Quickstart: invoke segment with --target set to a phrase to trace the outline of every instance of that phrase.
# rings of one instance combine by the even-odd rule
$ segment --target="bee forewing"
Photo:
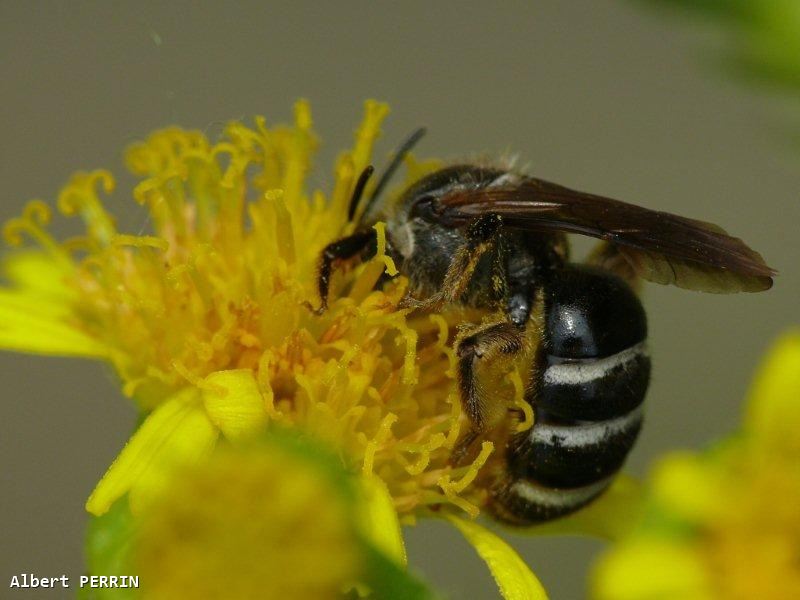
[[[585,235],[602,239],[619,247],[620,252],[639,276],[651,281],[701,291],[728,293],[742,291],[760,291],[770,288],[775,271],[768,266],[760,255],[739,239],[731,236],[716,225],[638,206],[605,197],[576,191],[537,178],[528,178],[516,186],[460,190],[441,198],[442,217],[455,225],[467,222],[481,214],[493,213],[502,216],[505,226],[528,231],[560,231]]]

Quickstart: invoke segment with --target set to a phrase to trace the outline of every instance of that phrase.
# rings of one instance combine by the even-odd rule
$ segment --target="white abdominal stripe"
[[[536,507],[544,513],[557,513],[565,512],[581,506],[591,500],[605,489],[614,478],[610,477],[582,487],[562,489],[546,487],[527,480],[518,480],[510,486],[509,492],[518,498]]]
[[[603,444],[621,435],[626,435],[635,430],[640,426],[643,416],[642,408],[640,407],[623,416],[603,421],[564,425],[548,424],[537,424],[530,430],[529,439],[530,443],[536,445],[555,446],[567,449],[582,449]]]
[[[512,524],[527,525],[552,519],[571,513],[592,501],[606,490],[613,480],[613,476],[601,479],[580,487],[562,488],[546,486],[536,482],[524,479],[511,480],[493,490],[490,508],[496,518]]]
[[[605,378],[616,370],[625,370],[634,364],[639,358],[648,356],[646,342],[641,342],[615,354],[601,358],[576,359],[548,366],[544,373],[543,378],[544,384],[557,385],[579,385],[593,382]]]
[[[506,492],[494,497],[511,521],[532,522],[550,519],[576,510],[600,494],[610,483],[622,465],[637,436],[642,420],[642,409],[638,408],[626,415],[603,421],[568,425],[536,424],[521,444],[510,450],[508,457],[509,483]]]
[[[628,413],[640,406],[645,396],[650,376],[650,361],[645,343],[641,342],[610,356],[595,358],[567,359],[550,355],[546,358],[548,366],[543,370],[538,392],[533,399],[534,409],[539,422],[579,423],[585,421],[605,421]]]
[[[643,408],[639,407],[622,416],[600,421],[590,422],[585,421],[568,424],[538,423],[508,452],[507,459],[510,472],[515,480],[528,482],[552,489],[568,489],[583,488],[610,477],[620,469],[635,441],[640,430],[643,416]]]

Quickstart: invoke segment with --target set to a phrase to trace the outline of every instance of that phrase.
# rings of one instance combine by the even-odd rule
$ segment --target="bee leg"
[[[517,277],[512,274],[508,276],[508,281],[505,306],[505,312],[511,322],[520,330],[524,328],[531,314],[536,293],[536,288],[533,278],[527,276],[521,277]]]
[[[416,309],[435,309],[447,303],[456,302],[462,295],[468,286],[479,260],[484,253],[493,247],[496,237],[502,226],[502,217],[495,214],[484,214],[474,220],[467,226],[466,235],[466,241],[455,254],[447,270],[440,290],[422,301],[407,296],[400,305],[404,307],[410,307]]]
[[[531,253],[507,253],[504,259],[504,272],[506,280],[505,311],[508,319],[521,329],[525,327],[535,306],[537,293],[556,269],[562,266],[566,260],[566,249],[558,238],[551,237],[542,239],[539,244]]]
[[[509,297],[509,283],[507,275],[508,270],[507,266],[509,253],[505,241],[502,237],[498,236],[494,245],[494,260],[492,265],[491,284],[491,297],[493,301],[500,301]]]
[[[459,438],[451,452],[449,460],[450,464],[454,467],[458,467],[465,466],[470,460],[475,442],[480,438],[482,431],[473,427],[472,426],[464,435]]]
[[[457,378],[461,401],[465,412],[475,430],[479,433],[486,429],[486,410],[476,374],[476,367],[479,361],[489,360],[498,355],[515,355],[523,349],[523,338],[518,328],[512,323],[506,321],[490,325],[457,341],[458,374]]]
[[[625,281],[633,290],[638,292],[641,286],[641,281],[630,264],[624,257],[617,246],[608,242],[603,241],[595,245],[585,261],[588,264],[602,268],[613,273]]]
[[[377,233],[375,229],[371,228],[353,234],[328,244],[322,252],[318,274],[317,283],[320,300],[320,307],[312,310],[318,314],[323,314],[328,306],[328,300],[330,281],[335,263],[353,258],[360,253],[375,245],[377,241]]]

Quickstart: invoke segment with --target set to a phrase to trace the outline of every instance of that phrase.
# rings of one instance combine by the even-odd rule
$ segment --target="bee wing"
[[[455,226],[467,223],[477,216],[488,213],[498,214],[503,218],[504,226],[529,231],[558,231],[581,234],[602,239],[614,245],[639,277],[658,283],[674,285],[693,290],[724,293],[770,289],[775,271],[766,265],[762,257],[739,239],[731,236],[716,225],[645,208],[604,197],[575,191],[537,178],[527,178],[521,184],[456,191],[441,198],[440,210],[443,219]]]

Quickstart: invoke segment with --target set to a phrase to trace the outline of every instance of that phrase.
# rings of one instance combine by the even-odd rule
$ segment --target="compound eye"
[[[434,196],[430,195],[424,195],[415,201],[411,209],[410,214],[410,219],[420,218],[424,220],[432,220],[435,214],[435,204],[436,200]]]

